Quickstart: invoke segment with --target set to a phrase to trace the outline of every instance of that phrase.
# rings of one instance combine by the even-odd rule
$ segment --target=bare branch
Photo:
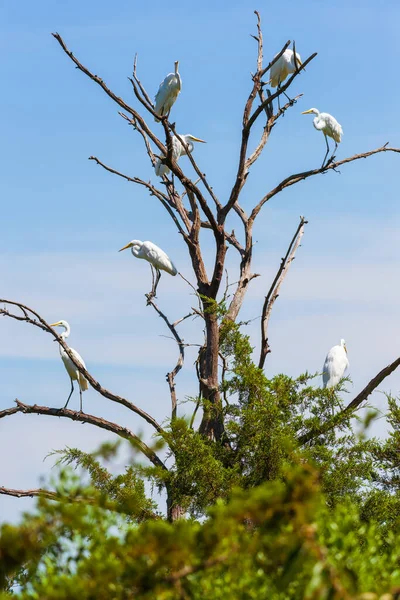
[[[56,499],[60,499],[60,495],[55,492],[43,489],[20,490],[9,488],[4,487],[0,487],[0,494],[19,498],[28,497],[33,497],[38,496],[56,500]]]
[[[147,135],[140,126],[137,121],[134,117],[129,117],[124,113],[122,111],[118,111],[118,114],[128,122],[135,130],[139,132],[143,139],[145,144],[146,150],[151,162],[153,167],[156,162],[156,158],[151,148],[149,140]]]
[[[175,124],[171,125],[171,129],[176,137],[180,142],[184,148],[187,155],[189,159],[199,178],[203,183],[214,202],[218,210],[222,208],[222,206],[208,183],[205,175],[200,170],[197,164],[190,151],[188,146],[180,135],[176,131]]]
[[[18,307],[24,311],[24,316],[20,316],[10,312],[7,308],[0,309],[0,315],[2,315],[16,320],[26,322],[54,336],[58,342],[63,348],[79,372],[83,374],[92,387],[104,397],[112,401],[122,405],[128,408],[132,411],[140,416],[155,428],[158,432],[162,433],[163,429],[161,427],[153,417],[128,400],[122,397],[112,393],[101,385],[82,365],[76,358],[67,344],[43,318],[36,312],[32,309],[20,303],[4,299],[0,299],[0,303]],[[35,318],[30,317],[25,315],[25,311],[31,313]]]
[[[258,36],[256,39],[258,43],[257,68],[257,72],[261,72],[262,71],[263,59],[263,37],[261,25],[261,18],[259,13],[256,9],[254,12],[257,18],[257,28]]]
[[[262,152],[267,142],[268,142],[269,136],[277,120],[285,113],[288,108],[292,106],[303,94],[300,94],[288,102],[274,115],[270,112],[267,122],[265,126],[259,143],[253,153],[247,159],[245,165],[245,171],[247,172],[251,165],[258,159]],[[265,98],[263,94],[262,90],[258,93],[263,100]],[[266,104],[266,111],[268,107]]]
[[[58,417],[63,417],[84,423],[88,423],[111,432],[129,441],[143,453],[150,461],[155,466],[166,469],[164,464],[152,449],[145,444],[141,439],[128,429],[117,424],[96,416],[63,408],[60,409],[43,406],[25,404],[16,399],[17,410],[8,409],[0,414],[4,418],[6,411],[8,415],[18,412],[24,414],[37,414]]]
[[[291,175],[285,179],[272,190],[265,195],[253,210],[248,220],[253,222],[263,206],[267,202],[273,197],[284,189],[293,185],[312,176],[327,172],[330,170],[335,170],[342,165],[350,162],[368,157],[381,152],[391,152],[400,153],[400,148],[388,147],[388,142],[386,144],[376,149],[364,153],[356,154],[351,157],[346,158],[340,161],[330,163],[321,168]]]
[[[263,307],[261,321],[261,346],[259,364],[261,370],[264,366],[265,360],[267,355],[270,351],[267,334],[269,322],[273,306],[279,295],[280,288],[288,272],[290,266],[295,257],[296,252],[301,242],[304,232],[304,227],[308,222],[302,217],[300,217],[300,222],[290,243],[286,254],[281,260],[280,266],[267,295]]]
[[[128,181],[145,187],[149,191],[151,195],[156,197],[160,201],[171,217],[180,233],[185,238],[187,237],[187,233],[183,229],[171,208],[172,208],[178,212],[186,224],[187,219],[183,217],[178,209],[177,205],[172,202],[169,197],[164,194],[150,183],[135,177],[130,177],[106,165],[95,156],[90,156],[89,159],[94,161],[100,166],[109,172],[118,176]]]
[[[108,500],[102,497],[99,503],[99,498],[98,498],[87,495],[68,495],[55,491],[39,488],[25,490],[8,488],[1,486],[0,489],[0,494],[17,498],[36,497],[45,498],[59,502],[76,503],[81,503],[93,505],[99,505],[105,509],[109,508],[114,511],[116,510],[116,503],[112,500]],[[141,517],[148,519],[159,519],[160,517],[153,512],[147,509],[141,509]]]
[[[161,152],[165,153],[165,148],[158,138],[155,136],[139,113],[136,111],[123,100],[111,91],[101,78],[89,71],[74,55],[67,47],[61,36],[57,33],[52,33],[53,36],[58,42],[64,51],[74,63],[76,67],[101,87],[108,96],[122,108],[135,117],[142,128],[159,149]]]
[[[133,70],[133,76],[135,81],[138,85],[145,99],[151,107],[154,107],[154,105],[150,98],[145,89],[141,83],[137,75],[137,54],[135,54]]]
[[[176,329],[177,324],[178,324],[193,314],[192,312],[174,323],[171,323],[164,313],[159,308],[156,304],[151,294],[147,294],[147,304],[152,306],[164,321],[176,340],[179,350],[179,356],[175,367],[171,372],[167,373],[166,377],[170,390],[172,409],[172,414],[171,418],[175,419],[177,415],[177,402],[175,378],[184,365],[184,351],[185,345],[178,333]]]
[[[380,384],[386,378],[400,366],[400,357],[394,361],[379,372],[365,387],[343,410],[336,414],[333,418],[317,427],[302,435],[298,439],[299,444],[303,445],[309,442],[316,437],[329,431],[342,423],[344,417],[352,415],[368,397]]]

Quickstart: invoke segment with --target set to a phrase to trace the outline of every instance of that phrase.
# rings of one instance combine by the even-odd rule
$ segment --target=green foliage
[[[183,419],[173,419],[159,435],[156,448],[166,447],[168,470],[137,462],[135,449],[122,473],[112,474],[109,467],[119,451],[119,444],[105,444],[93,455],[71,448],[58,452],[60,471],[54,483],[55,499],[40,498],[36,511],[16,526],[4,524],[0,532],[0,598],[37,599],[170,599],[186,598],[218,600],[228,598],[283,600],[356,598],[362,593],[376,594],[374,598],[400,584],[400,455],[400,407],[396,400],[388,397],[390,434],[386,440],[366,439],[365,428],[375,416],[369,414],[357,435],[351,417],[343,412],[338,390],[324,390],[312,385],[314,376],[307,374],[295,379],[282,374],[270,379],[253,363],[251,342],[235,323],[221,321],[221,351],[225,362],[222,392],[226,402],[224,409],[225,437],[219,444],[199,434]],[[164,512],[148,494],[147,482],[168,497],[168,505],[187,517],[169,523]],[[299,442],[308,432],[314,432],[307,442]]]
[[[31,564],[28,580],[22,581],[21,589],[13,596],[21,600],[34,599],[74,600],[143,598],[174,599],[185,598],[219,600],[229,597],[248,599],[264,597],[273,600],[343,598],[365,591],[387,591],[400,580],[399,557],[400,541],[393,532],[383,534],[379,523],[363,523],[355,506],[348,502],[329,510],[319,489],[317,473],[307,465],[290,468],[284,481],[273,481],[247,491],[234,489],[228,502],[218,501],[209,509],[207,519],[202,523],[184,519],[171,524],[161,520],[150,520],[141,524],[123,523],[113,511],[85,503],[40,501],[36,513],[27,516],[19,527],[2,526],[0,539],[1,573],[3,581],[25,565]],[[0,598],[10,597],[5,591]]]

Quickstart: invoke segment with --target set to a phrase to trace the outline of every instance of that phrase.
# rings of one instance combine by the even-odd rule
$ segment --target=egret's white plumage
[[[82,413],[82,391],[88,390],[88,383],[86,379],[83,375],[77,368],[62,346],[59,346],[60,354],[66,370],[70,377],[71,383],[71,391],[64,408],[66,408],[74,389],[73,381],[77,381],[79,386],[80,394],[80,409]],[[53,327],[61,327],[65,329],[60,335],[61,338],[65,340],[70,334],[70,326],[65,320],[61,320],[50,325]],[[79,353],[70,347],[70,350],[77,362],[81,364],[86,369],[85,363]]]
[[[288,75],[294,73],[296,70],[295,59],[295,55],[296,57],[297,70],[302,64],[300,55],[296,52],[296,54],[290,49],[286,49],[276,62],[272,66],[270,72],[270,83],[271,87],[277,87],[286,79]]]
[[[172,136],[172,157],[175,162],[182,156],[187,154],[186,150],[182,143],[176,136]],[[206,143],[205,141],[190,134],[183,135],[179,135],[187,146],[189,151],[192,153],[194,148],[193,142],[197,142]],[[154,167],[156,175],[160,177],[170,172],[169,167],[165,164],[161,158],[159,158],[156,163]]]
[[[336,345],[330,349],[326,357],[323,368],[323,387],[326,388],[332,387],[337,385],[344,374],[349,365],[349,362],[347,356],[347,350],[345,340],[341,339],[340,345]]]
[[[317,108],[312,108],[308,110],[301,113],[304,114],[315,114],[316,116],[313,120],[313,124],[314,128],[318,130],[323,132],[327,146],[327,150],[322,166],[324,165],[326,159],[329,152],[329,145],[327,140],[327,136],[331,138],[335,141],[335,148],[333,152],[334,153],[337,147],[338,143],[340,143],[342,139],[343,131],[341,126],[338,122],[333,116],[328,113],[320,112]]]
[[[177,97],[181,90],[181,78],[178,71],[179,61],[175,61],[175,72],[167,75],[160,85],[157,93],[155,97],[155,112],[160,116],[168,115],[174,102],[176,101]],[[160,121],[155,116],[155,121]]]
[[[172,261],[164,251],[153,243],[149,241],[133,240],[118,251],[121,251],[130,248],[133,256],[147,261],[155,268],[157,275],[156,280],[150,295],[155,296],[158,283],[161,276],[160,270],[167,272],[174,277],[178,272]]]

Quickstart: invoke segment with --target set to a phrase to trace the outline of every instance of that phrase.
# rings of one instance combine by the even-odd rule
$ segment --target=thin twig
[[[167,317],[159,308],[156,304],[152,295],[147,294],[147,304],[152,305],[158,314],[164,321],[174,337],[179,349],[179,354],[177,362],[173,370],[167,373],[166,378],[170,391],[172,409],[171,412],[171,418],[175,419],[177,415],[177,400],[175,378],[184,365],[184,351],[185,345],[182,339],[179,335],[176,329],[176,325],[183,321],[185,319],[193,315],[193,312],[180,319],[174,323],[171,323]]]
[[[108,166],[94,156],[90,156],[89,159],[94,161],[100,166],[109,172],[118,176],[130,182],[143,186],[154,196],[160,201],[171,217],[182,236],[186,238],[187,234],[183,229],[175,214],[172,209],[176,209],[178,213],[182,217],[177,208],[176,204],[173,204],[169,198],[159,190],[153,186],[150,182],[146,182],[136,177],[130,177]]]
[[[304,232],[304,227],[308,222],[302,217],[300,217],[300,222],[290,243],[286,254],[281,260],[281,264],[265,299],[262,312],[261,323],[261,346],[259,364],[259,369],[263,369],[266,357],[270,350],[268,342],[268,327],[273,305],[278,297],[280,288],[288,272],[290,266],[295,257],[296,252],[301,242]]]

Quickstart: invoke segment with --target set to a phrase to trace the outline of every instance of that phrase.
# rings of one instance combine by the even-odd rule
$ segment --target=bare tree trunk
[[[200,349],[199,356],[200,384],[201,394],[203,401],[203,418],[198,431],[211,439],[221,440],[224,430],[222,414],[222,407],[219,387],[218,372],[219,342],[219,326],[216,312],[205,312],[206,332],[206,346]]]
[[[167,486],[167,518],[169,522],[173,522],[183,517],[185,513],[183,507],[175,502],[172,489],[170,486]]]

